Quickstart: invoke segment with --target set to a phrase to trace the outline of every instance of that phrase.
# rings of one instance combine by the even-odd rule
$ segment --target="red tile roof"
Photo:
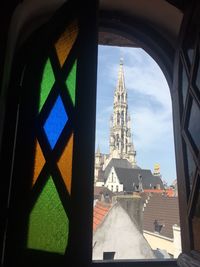
[[[144,189],[144,192],[147,193],[158,193],[162,194],[163,193],[170,197],[173,197],[175,194],[173,189]]]
[[[108,213],[111,207],[111,204],[106,203],[98,201],[97,200],[95,207],[94,205],[93,214],[93,231],[96,231],[97,227],[101,224],[105,217]]]

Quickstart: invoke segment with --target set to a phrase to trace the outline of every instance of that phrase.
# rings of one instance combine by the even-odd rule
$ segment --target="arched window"
[[[120,114],[121,113],[117,112],[117,123],[119,126],[120,122]]]
[[[124,125],[124,111],[122,111],[121,114],[121,125]]]
[[[87,265],[91,260],[91,235],[89,227],[82,229],[82,225],[91,225],[92,215],[92,201],[87,201],[92,198],[91,191],[90,173],[91,166],[94,137],[90,132],[94,126],[94,118],[91,114],[95,111],[95,92],[94,88],[96,73],[94,69],[96,62],[97,31],[95,19],[96,9],[96,1],[91,1],[78,23],[79,33],[71,51],[63,64],[56,57],[54,43],[62,34],[65,27],[69,25],[74,14],[69,6],[65,7],[48,23],[38,31],[34,38],[30,37],[21,50],[21,46],[29,32],[21,34],[16,50],[8,94],[3,90],[1,101],[3,108],[1,116],[6,120],[0,120],[3,125],[1,144],[1,159],[2,173],[6,173],[5,178],[7,185],[5,212],[3,217],[7,229],[2,243],[5,247],[4,260],[7,266],[15,266],[22,262],[27,266],[41,266],[49,262],[53,266],[65,266],[68,252],[63,250],[68,241],[67,247],[74,253],[69,253],[72,262]],[[199,208],[199,136],[198,132],[199,108],[199,34],[198,17],[192,15],[184,18],[179,47],[175,43],[177,34],[170,35],[170,31],[179,31],[180,24],[176,22],[167,35],[163,27],[158,28],[163,23],[157,23],[155,31],[145,23],[139,27],[139,31],[130,24],[126,18],[126,10],[122,10],[119,5],[119,12],[111,12],[115,9],[110,7],[111,13],[105,15],[111,22],[115,21],[119,31],[123,29],[130,37],[134,33],[141,44],[151,51],[165,69],[170,85],[172,78],[172,61],[176,62],[175,67],[173,99],[176,148],[178,166],[179,186],[181,190],[181,222],[184,227],[183,240],[183,252],[188,252],[192,249],[199,252]],[[64,240],[55,248],[54,238],[51,244],[44,248],[38,240],[36,234],[32,244],[37,242],[37,248],[27,247],[27,233],[30,233],[31,223],[31,217],[38,206],[44,209],[39,200],[44,200],[47,204],[50,196],[43,193],[51,189],[51,197],[55,200],[62,211],[58,218],[64,218],[64,231],[69,230]],[[66,185],[58,161],[70,142],[69,150],[73,152],[72,169],[68,168],[73,174]],[[170,1],[170,4],[166,2],[165,6],[180,14],[185,12],[185,5],[179,1]],[[70,78],[67,86],[65,77],[70,77],[71,70],[76,68],[76,94],[69,90]],[[49,135],[49,125],[59,112],[62,118],[53,135]],[[35,87],[43,80],[43,76],[48,77],[49,86],[43,86],[45,92],[41,100],[39,93],[40,87]],[[193,12],[199,9],[199,1],[190,1],[187,10],[191,8]],[[47,223],[47,217],[42,217],[43,229],[51,234],[51,226]],[[193,254],[189,256],[183,254],[183,262],[190,262]],[[29,30],[38,25],[31,20],[31,24],[25,26]],[[75,65],[75,50],[80,52]],[[69,181],[71,181],[71,199],[69,195]],[[177,59],[174,61],[174,53],[176,48]],[[176,265],[176,261],[170,261],[170,265]],[[84,43],[81,47],[79,41],[84,39]],[[69,219],[69,229],[67,225],[66,215]],[[134,20],[135,16],[130,16],[130,21]],[[38,18],[41,14],[37,14],[37,21],[42,22]],[[7,204],[9,198],[9,217]],[[45,211],[36,216],[45,215]],[[20,254],[23,260],[17,260]],[[196,256],[193,265],[197,265]],[[163,266],[163,262],[155,263]],[[67,91],[63,90],[65,83]],[[156,3],[152,11],[157,8]],[[159,34],[163,28],[163,35]],[[83,175],[87,179],[80,179]],[[179,258],[179,265],[183,264]],[[141,265],[148,265],[148,261]],[[41,239],[46,239],[42,234]],[[46,14],[50,9],[46,8]],[[4,110],[4,104],[8,103]],[[68,128],[68,134],[64,131]],[[115,18],[116,13],[120,16]],[[95,50],[93,45],[95,39]],[[71,136],[73,128],[73,139]],[[135,261],[133,265],[139,264]],[[11,176],[11,181],[7,182]]]

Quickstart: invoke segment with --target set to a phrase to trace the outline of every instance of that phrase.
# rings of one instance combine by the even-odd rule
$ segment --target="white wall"
[[[176,225],[173,225],[173,231],[174,241],[173,239],[174,245],[174,257],[177,258],[178,258],[179,255],[182,251],[181,238],[181,234],[180,227]]]
[[[114,259],[151,259],[155,258],[153,253],[149,245],[143,236],[139,231],[124,209],[117,202],[111,209],[101,224],[93,234],[93,260],[103,260],[103,252],[115,252]]]
[[[174,237],[173,239],[169,238],[166,237],[156,233],[154,233],[147,231],[143,231],[143,234],[149,244],[153,250],[160,249],[160,250],[164,250],[168,253],[172,255],[173,255],[174,258],[178,258],[178,257],[181,252],[181,244],[180,227],[176,225],[174,225],[173,228],[173,233]]]
[[[113,192],[122,192],[123,190],[123,184],[120,184],[119,180],[115,171],[114,167],[112,167],[107,179],[105,183],[105,187],[106,187]],[[117,189],[118,186],[118,191]]]

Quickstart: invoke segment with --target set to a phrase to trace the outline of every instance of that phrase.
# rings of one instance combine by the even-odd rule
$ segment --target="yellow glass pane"
[[[66,186],[69,193],[71,193],[71,189],[72,171],[72,165],[73,147],[73,134],[72,134],[61,156],[59,160],[58,161],[58,166],[60,170],[62,176]]]
[[[68,25],[66,29],[59,39],[57,41],[55,44],[55,47],[59,61],[61,67],[62,67],[77,37],[78,33],[78,25],[76,20],[69,25]]]
[[[34,165],[33,178],[32,185],[34,185],[43,167],[45,163],[45,159],[40,146],[38,141],[36,141],[35,159]]]

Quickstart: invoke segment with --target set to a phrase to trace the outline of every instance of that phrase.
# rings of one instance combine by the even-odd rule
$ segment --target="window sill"
[[[105,261],[100,260],[96,260],[92,262],[92,267],[132,267],[152,267],[177,267],[177,260],[175,259],[167,259],[159,260],[161,259],[156,259],[150,260],[144,259],[142,260],[103,260]],[[190,265],[186,266],[188,267]]]

